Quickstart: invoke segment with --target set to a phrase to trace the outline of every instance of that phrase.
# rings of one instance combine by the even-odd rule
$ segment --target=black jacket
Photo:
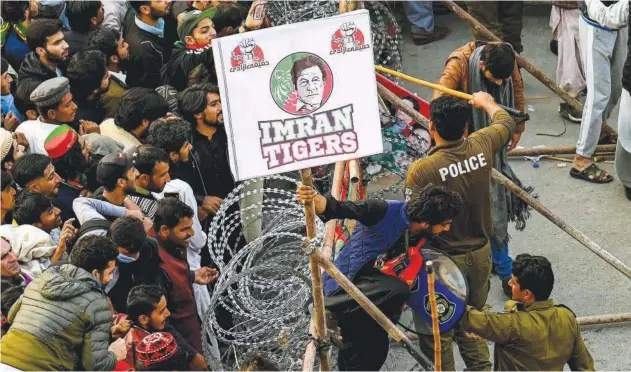
[[[184,46],[180,45],[176,46],[168,62],[161,70],[161,83],[173,86],[177,91],[181,91],[186,88],[189,75],[192,70],[200,64],[204,64],[211,74],[210,79],[212,83],[217,84],[217,79],[215,69],[214,59],[211,44],[203,48],[195,49],[188,49]]]
[[[84,51],[88,36],[75,31],[68,30],[63,32],[64,36],[64,39],[69,46],[69,55],[67,61],[67,65],[74,54]]]
[[[84,120],[91,121],[100,124],[104,120],[106,111],[105,108],[99,99],[91,101],[84,100],[78,97],[74,98],[77,105],[77,111],[75,117],[75,121]]]
[[[24,59],[19,69],[18,76],[19,86],[23,87],[26,86],[26,92],[32,92],[38,85],[47,80],[57,77],[56,71],[50,70],[50,68],[40,61],[36,53],[30,52]]]
[[[141,29],[136,25],[135,21],[136,15],[134,10],[130,7],[127,12],[124,23],[124,39],[129,45],[129,49],[131,53],[129,67],[126,80],[127,85],[131,87],[143,87],[154,89],[160,85],[160,70],[166,62],[170,53],[170,47],[167,47],[165,40],[156,35]]]

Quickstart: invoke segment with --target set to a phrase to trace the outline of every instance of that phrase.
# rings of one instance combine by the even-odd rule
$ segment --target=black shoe
[[[507,279],[502,281],[502,288],[504,293],[507,297],[512,298],[512,289],[510,285],[509,284],[509,280],[511,279]]]
[[[554,55],[558,56],[558,41],[556,40],[551,40],[550,43],[550,50]]]
[[[625,194],[627,198],[627,199],[631,201],[631,187],[626,187],[625,185],[624,190],[625,188]]]
[[[577,123],[581,123],[582,119],[582,114],[566,103],[564,102],[559,105],[558,111],[560,114],[560,116],[571,121],[572,122]]]

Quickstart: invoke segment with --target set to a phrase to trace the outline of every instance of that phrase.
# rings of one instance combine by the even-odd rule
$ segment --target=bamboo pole
[[[429,131],[429,120],[408,106],[404,104],[402,100],[389,90],[380,83],[377,82],[377,89],[380,96],[384,99],[390,102],[396,106],[401,110],[409,115],[412,115],[415,121],[421,125],[425,129]]]
[[[492,179],[514,193],[532,207],[571,236],[615,268],[626,276],[631,278],[631,269],[607,251],[603,249],[577,229],[555,214],[541,203],[496,170],[492,170]],[[382,96],[418,122],[424,118],[420,113],[409,107],[403,104],[401,100],[393,94],[390,95],[386,94]]]
[[[335,236],[335,232],[337,220],[331,220],[326,223],[325,237],[321,251],[323,256],[329,259],[333,259],[333,249]],[[331,194],[335,199],[339,200],[341,192],[344,173],[346,162],[344,161],[336,162],[332,183]],[[308,372],[312,372],[316,354],[316,347],[315,342],[311,341],[307,344],[303,361],[303,365],[302,370]],[[315,325],[313,318],[310,323],[309,334],[313,335],[316,334]],[[323,272],[322,267],[319,272]]]
[[[521,199],[563,230],[583,245],[623,274],[631,279],[631,268],[622,262],[610,253],[598,245],[581,232],[553,212],[544,205],[521,188],[515,184],[495,169],[492,170],[492,179],[497,183],[502,185],[516,195]]]
[[[314,251],[311,256],[352,298],[356,300],[359,305],[397,342],[406,349],[415,360],[426,370],[433,370],[434,366],[432,362],[414,345],[406,335],[367,298],[333,263],[318,252]]]
[[[354,184],[357,184],[361,179],[361,171],[359,165],[359,161],[356,159],[352,160],[351,159],[348,163],[350,176],[350,182]]]
[[[316,338],[321,342],[325,342],[328,340],[325,319],[324,299],[321,272],[318,263],[314,258],[314,254],[321,254],[316,250],[310,255],[310,269],[312,285],[313,306],[314,310],[313,320],[315,327]],[[304,204],[304,208],[306,221],[306,228],[307,238],[310,240],[316,237],[315,206],[312,201]],[[319,349],[320,367],[320,371],[331,371],[330,367],[329,354],[325,348]],[[303,185],[313,187],[313,182],[311,168],[301,170],[301,181]]]
[[[426,268],[428,276],[428,293],[430,302],[432,325],[432,330],[434,342],[434,359],[435,371],[439,372],[442,371],[441,350],[440,331],[439,329],[437,304],[435,290],[435,275],[432,261],[428,261],[426,264]]]
[[[532,156],[545,155],[568,154],[572,154],[572,155],[576,153],[576,146],[543,146],[541,147],[529,148],[525,148],[515,149],[507,153],[507,157]],[[610,152],[615,152],[616,147],[615,143],[610,145],[600,145],[596,146],[595,153]]]
[[[619,313],[617,314],[611,314],[591,316],[581,317],[577,317],[578,324],[582,326],[595,325],[601,325],[606,324],[627,322],[631,322],[631,313]]]
[[[577,111],[582,113],[584,107],[580,102],[563,90],[557,85],[538,68],[520,54],[515,53],[517,63],[534,77],[555,93]],[[486,38],[492,41],[501,42],[502,40],[494,34],[467,12],[461,8],[451,0],[441,0],[444,5]],[[613,139],[617,139],[617,133],[614,128],[603,122],[601,131],[606,133]]]

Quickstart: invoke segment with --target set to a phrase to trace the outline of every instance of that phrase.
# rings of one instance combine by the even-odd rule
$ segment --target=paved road
[[[565,304],[580,316],[627,312],[631,312],[631,281],[611,267],[542,216],[533,211],[533,215],[524,231],[509,230],[512,237],[510,245],[511,254],[528,253],[546,255],[553,264],[556,281],[552,296],[556,302]],[[602,185],[595,185],[569,177],[569,167],[559,168],[556,161],[543,161],[538,168],[533,168],[532,163],[516,159],[511,164],[524,184],[535,186],[535,191],[543,203],[626,264],[631,266],[631,203],[625,198],[622,185],[618,182]],[[557,113],[559,98],[526,72],[524,72],[525,96],[548,96],[549,99],[527,101],[534,110],[530,112],[531,119],[520,143],[526,147],[541,145],[575,145],[579,126],[568,121],[565,134],[558,137],[541,136],[536,133],[560,134],[565,130],[563,121]],[[433,81],[439,77],[446,59],[451,52],[472,39],[470,29],[454,15],[437,16],[437,24],[451,27],[452,32],[445,40],[425,46],[415,46],[406,31],[404,50],[404,72],[423,79]],[[631,323],[624,325],[583,328],[583,336],[599,370],[631,370]],[[550,8],[546,6],[529,6],[524,17],[523,43],[525,48],[523,55],[539,67],[550,77],[555,77],[556,58],[548,49],[551,33],[548,25]],[[493,277],[488,303],[499,312],[505,299],[499,280]],[[391,359],[385,364],[387,369],[407,369],[412,365],[404,351],[393,350]],[[429,89],[404,84],[426,100],[432,95]],[[614,165],[600,163],[603,168],[615,175]],[[617,127],[617,109],[609,122],[613,127]],[[459,360],[458,368],[463,370],[464,364]]]

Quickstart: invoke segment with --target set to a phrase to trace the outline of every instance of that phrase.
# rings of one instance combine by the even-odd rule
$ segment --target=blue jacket
[[[366,264],[373,260],[379,255],[388,251],[408,228],[410,223],[406,215],[406,209],[407,203],[402,201],[387,201],[387,207],[384,216],[376,223],[368,226],[358,221],[354,231],[350,239],[340,254],[334,262],[335,266],[348,278],[352,281],[359,270]],[[324,292],[325,296],[332,296],[342,289],[340,285],[331,277],[326,272],[323,276],[324,284]],[[331,216],[331,218],[341,218],[337,216]]]

